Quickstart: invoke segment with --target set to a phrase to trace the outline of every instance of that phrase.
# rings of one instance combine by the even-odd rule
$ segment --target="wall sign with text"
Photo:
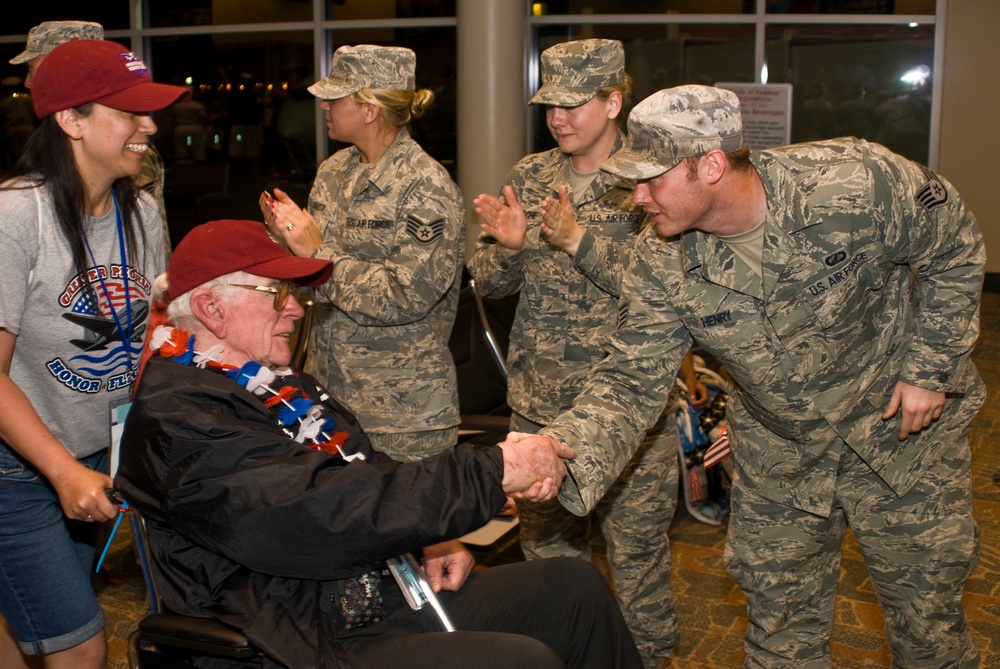
[[[739,97],[742,118],[745,144],[753,149],[761,150],[790,144],[791,135],[792,83],[762,84],[719,82],[716,86],[733,92]]]

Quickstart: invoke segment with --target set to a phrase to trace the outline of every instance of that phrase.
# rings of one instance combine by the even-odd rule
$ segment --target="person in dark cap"
[[[466,217],[463,196],[444,168],[410,137],[409,121],[422,116],[435,99],[432,90],[415,88],[416,54],[407,48],[365,44],[339,47],[333,55],[330,75],[308,87],[324,112],[330,138],[350,145],[321,164],[309,196],[308,209],[299,208],[283,191],[274,190],[274,200],[262,195],[261,209],[269,230],[297,255],[330,258],[335,264],[333,279],[318,289],[316,317],[306,362],[307,370],[317,375],[361,419],[377,448],[399,459],[414,460],[452,447],[457,442],[459,417],[456,371],[447,345],[457,312],[465,245]]]
[[[974,216],[950,183],[929,169],[864,140],[845,138],[759,151],[745,147],[738,97],[722,88],[689,85],[659,91],[636,106],[629,116],[630,143],[601,167],[610,173],[638,181],[633,198],[652,218],[653,227],[639,238],[622,290],[623,321],[606,346],[608,355],[591,373],[573,407],[541,432],[579,452],[559,498],[581,512],[604,494],[596,471],[621,469],[663,401],[666,385],[693,340],[721,361],[733,381],[726,413],[735,472],[725,565],[747,596],[746,667],[828,667],[842,539],[848,527],[857,539],[883,610],[894,667],[976,667],[979,660],[962,604],[963,587],[977,560],[979,534],[972,513],[968,427],[984,400],[984,385],[970,357],[977,335],[986,250]]]
[[[542,499],[553,496],[566,471],[561,458],[573,456],[571,449],[506,442],[493,446],[463,445],[416,462],[401,463],[374,449],[358,420],[311,376],[290,368],[289,337],[307,299],[301,288],[322,286],[334,271],[330,260],[293,256],[253,221],[213,221],[193,229],[180,243],[155,291],[165,295],[167,324],[154,329],[148,341],[154,353],[145,367],[125,426],[116,487],[145,520],[161,595],[167,608],[182,614],[213,617],[240,629],[267,657],[262,666],[374,669],[406,666],[445,669],[528,667],[609,669],[641,667],[639,656],[611,592],[596,569],[581,560],[523,562],[470,574],[474,560],[454,539],[485,524],[504,504],[507,494]],[[411,611],[385,561],[421,548],[428,581],[455,631],[447,634],[429,606]]]
[[[110,485],[106,454],[111,441],[111,409],[127,400],[146,324],[151,283],[164,264],[160,216],[152,199],[137,190],[130,179],[139,172],[155,126],[148,114],[190,94],[185,89],[154,83],[142,62],[120,44],[97,40],[73,40],[52,49],[35,72],[32,89],[35,113],[42,120],[17,164],[0,185],[0,207],[5,213],[0,239],[0,403],[4,408],[0,415],[0,525],[0,613],[6,621],[0,634],[0,656],[7,667],[27,666],[25,655],[43,655],[47,667],[104,668],[106,652],[103,615],[89,581],[97,523],[116,515],[103,490]]]
[[[513,410],[510,430],[533,434],[570,406],[587,372],[603,355],[600,343],[618,322],[617,298],[629,251],[645,214],[629,200],[632,184],[600,171],[598,166],[623,147],[627,138],[618,125],[631,104],[632,81],[625,69],[625,51],[618,40],[587,39],[556,44],[541,53],[542,85],[529,104],[545,106],[546,124],[559,147],[525,157],[511,169],[499,198],[481,193],[474,202],[483,222],[476,252],[467,265],[485,296],[500,297],[520,292],[508,356],[508,403]],[[625,473],[607,473],[614,488],[595,509],[594,517],[608,546],[608,561],[619,602],[648,668],[659,667],[677,642],[679,632],[670,580],[671,560],[667,535],[678,499],[678,432],[672,405],[650,432]],[[553,500],[544,504],[519,504],[521,547],[527,559],[568,555],[590,558],[590,518],[578,518]],[[685,368],[688,387],[704,389],[690,364]]]

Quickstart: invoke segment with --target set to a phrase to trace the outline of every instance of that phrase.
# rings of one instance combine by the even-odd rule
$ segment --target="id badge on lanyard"
[[[120,459],[120,451],[121,439],[124,428],[125,420],[132,404],[131,400],[127,397],[111,402],[110,407],[110,429],[109,462],[109,475],[113,478],[116,474]]]

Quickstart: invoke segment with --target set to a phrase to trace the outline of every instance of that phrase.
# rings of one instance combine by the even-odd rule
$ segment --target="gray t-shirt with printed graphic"
[[[58,228],[47,187],[0,191],[0,211],[4,212],[0,235],[0,326],[16,336],[9,376],[27,396],[44,423],[77,459],[106,448],[110,442],[110,407],[126,401],[133,378],[129,366],[137,364],[147,323],[152,280],[164,269],[162,228],[157,207],[146,193],[141,194],[138,208],[146,237],[136,257],[128,256],[127,282],[123,269],[114,207],[103,217],[85,219],[85,228],[93,259],[84,278],[76,275],[69,246]],[[87,296],[84,282],[89,282],[97,296],[97,306]]]

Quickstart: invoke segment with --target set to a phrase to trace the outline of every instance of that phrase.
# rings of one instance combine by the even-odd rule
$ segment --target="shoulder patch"
[[[928,169],[924,168],[924,172],[928,178],[928,182],[916,193],[915,198],[919,204],[929,211],[947,203],[949,199],[947,190],[937,175]]]
[[[839,250],[832,254],[831,254],[824,258],[824,263],[829,267],[833,267],[843,262],[847,259],[848,255],[845,250]]]
[[[443,218],[428,222],[423,221],[411,216],[406,219],[406,231],[417,241],[422,244],[428,244],[443,236],[445,222]]]

